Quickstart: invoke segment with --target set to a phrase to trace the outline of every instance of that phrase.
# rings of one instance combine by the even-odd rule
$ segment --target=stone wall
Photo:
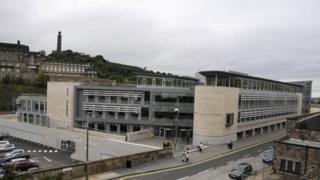
[[[67,130],[60,129],[50,128],[23,123],[17,121],[17,120],[1,118],[0,116],[0,132],[11,136],[41,144],[58,149],[62,148],[61,147],[61,141],[71,141],[75,142],[75,151],[72,155],[71,158],[82,161],[86,160],[85,159],[86,135],[86,131],[81,129]],[[89,159],[90,161],[110,158],[122,156],[159,149],[158,147],[148,146],[147,145],[125,142],[125,137],[117,135],[90,131],[89,136]]]
[[[155,160],[172,156],[172,149],[168,148],[164,149],[146,152],[125,156],[104,160],[94,161],[89,163],[89,171],[91,175],[101,173],[119,168],[123,168],[127,166],[128,162],[131,162],[132,167],[133,166]],[[85,163],[81,163],[76,165],[65,167],[48,170],[39,171],[34,173],[32,179],[38,180],[47,177],[51,177],[61,175],[63,179],[72,179],[81,177],[85,176]]]
[[[274,142],[274,157],[275,157],[273,166],[275,171],[275,173],[285,175],[295,175],[292,173],[280,171],[280,163],[281,159],[293,161],[293,165],[296,161],[297,162],[301,162],[301,177],[306,177],[311,178],[309,177],[314,176],[315,173],[320,173],[319,169],[320,167],[320,149],[298,145],[289,144],[281,142]],[[294,164],[293,169],[295,166]]]

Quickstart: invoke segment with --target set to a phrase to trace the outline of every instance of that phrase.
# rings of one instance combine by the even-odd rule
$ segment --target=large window
[[[226,116],[226,127],[232,126],[233,125],[234,117],[234,113],[227,113]]]

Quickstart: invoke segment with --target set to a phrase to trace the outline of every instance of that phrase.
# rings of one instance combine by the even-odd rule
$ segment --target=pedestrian
[[[197,147],[200,153],[201,151],[202,153],[203,145],[202,147],[202,142],[200,142],[200,143]]]
[[[189,162],[190,156],[190,154],[188,150],[185,155],[185,161],[188,162]]]
[[[163,142],[163,148],[166,148],[166,144],[167,143]]]

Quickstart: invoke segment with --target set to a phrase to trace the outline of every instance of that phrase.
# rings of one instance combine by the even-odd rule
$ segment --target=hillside
[[[116,63],[114,63],[104,59],[104,57],[100,55],[93,57],[89,55],[71,51],[73,50],[67,50],[60,53],[53,53],[47,56],[46,61],[52,62],[77,63],[89,63],[94,69],[97,73],[99,78],[103,78],[112,80],[116,80],[116,81],[121,83],[131,81],[135,81],[135,74],[138,73],[154,73],[151,71],[147,71],[144,69],[139,67],[127,65]]]

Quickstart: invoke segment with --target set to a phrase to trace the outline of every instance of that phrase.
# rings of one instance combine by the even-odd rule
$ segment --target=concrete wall
[[[38,143],[59,149],[61,148],[61,140],[69,140],[75,142],[76,149],[74,154],[72,154],[71,158],[82,161],[86,160],[85,159],[86,136],[84,130],[77,129],[72,131],[64,130],[59,129],[36,126],[12,120],[0,118],[0,132],[4,134],[8,134],[15,137]],[[94,132],[90,131],[89,140],[89,161],[98,160],[121,156],[148,151],[152,150],[159,149],[158,147],[149,146],[145,145],[126,142],[124,140],[125,136],[119,136],[111,134]]]
[[[47,94],[47,110],[48,114],[47,114],[50,119],[51,127],[60,127],[69,129],[73,127],[74,117],[74,87],[81,84],[78,82],[59,82],[49,81],[48,83]]]
[[[150,129],[146,129],[138,131],[127,133],[127,141],[131,142],[134,141],[140,140],[153,138],[154,136],[154,128],[148,128]]]
[[[127,161],[131,161],[132,165],[133,166],[162,158],[171,157],[172,155],[172,149],[164,149],[140,153],[126,156],[116,158],[112,158],[107,160],[103,160],[91,162],[89,164],[89,171],[91,175],[101,173],[115,169],[126,167]],[[81,164],[71,166],[47,170],[42,171],[34,172],[32,178],[36,180],[56,176],[61,175],[63,179],[72,179],[82,177],[85,175],[85,163],[79,163]]]
[[[236,140],[236,136],[238,113],[238,106],[240,89],[238,88],[223,87],[205,86],[196,86],[195,91],[195,103],[194,118],[193,143],[196,144],[203,142],[210,144],[218,144],[227,143]],[[234,118],[233,125],[229,127],[226,127],[226,113],[234,113]]]

